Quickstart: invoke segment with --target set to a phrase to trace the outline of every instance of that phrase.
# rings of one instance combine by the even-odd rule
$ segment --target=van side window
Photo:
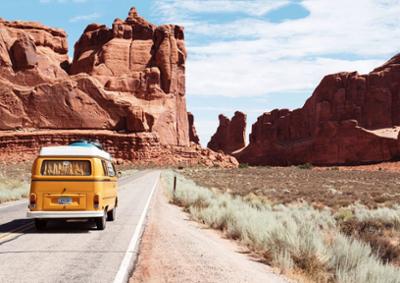
[[[117,176],[116,175],[115,169],[113,165],[110,161],[106,161],[107,165],[108,172],[108,176],[113,177]]]
[[[108,176],[108,172],[106,163],[103,159],[102,161],[103,173],[104,176]]]

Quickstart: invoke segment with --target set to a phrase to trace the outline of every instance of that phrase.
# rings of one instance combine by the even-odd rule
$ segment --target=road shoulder
[[[180,208],[169,204],[160,184],[155,196],[141,243],[138,260],[132,277],[129,282],[231,282],[288,282],[280,276],[274,273],[270,267],[256,261],[243,252],[241,248],[232,241],[224,239],[215,231],[206,228],[188,219],[188,215],[182,212]]]

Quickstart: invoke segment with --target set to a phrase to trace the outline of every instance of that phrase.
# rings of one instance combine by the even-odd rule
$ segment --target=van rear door
[[[88,208],[88,199],[93,198],[94,190],[94,183],[91,177],[92,175],[92,167],[91,160],[77,159],[43,159],[41,163],[40,172],[40,178],[35,180],[36,192],[41,195],[41,206],[43,210],[52,211],[85,210]]]

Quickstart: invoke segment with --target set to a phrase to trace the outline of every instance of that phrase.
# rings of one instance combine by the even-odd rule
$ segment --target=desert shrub
[[[240,163],[239,166],[239,168],[248,168],[249,166],[249,164],[245,163]]]
[[[385,224],[389,224],[393,225],[395,229],[400,230],[400,205],[395,205],[393,208],[383,207],[375,209],[368,209],[367,207],[357,204],[352,207],[354,214],[355,218],[360,221],[376,220],[381,222]]]
[[[336,281],[341,282],[400,282],[395,280],[400,277],[400,270],[390,265],[385,265],[372,250],[369,244],[360,241],[343,235],[337,227],[335,217],[329,209],[315,209],[307,203],[299,203],[287,205],[271,205],[262,201],[256,201],[256,195],[242,197],[219,193],[197,186],[193,181],[186,179],[179,175],[179,183],[175,195],[175,203],[184,207],[190,214],[192,218],[213,228],[223,231],[227,237],[238,240],[252,251],[264,257],[267,262],[280,268],[284,271],[293,270],[301,270],[315,281],[320,282]],[[168,171],[163,173],[163,180],[169,189],[168,194],[172,197],[172,187],[173,173]],[[374,212],[369,215],[377,216],[381,213]],[[356,211],[355,216],[364,215]]]
[[[27,181],[15,179],[0,179],[0,203],[13,200],[16,200],[27,196],[29,192],[29,185]]]
[[[313,167],[314,166],[310,163],[307,163],[303,164],[297,165],[297,168],[302,169],[312,169]]]
[[[354,217],[353,211],[351,209],[347,208],[340,208],[335,214],[334,216],[337,221],[342,222],[342,221],[346,221]]]
[[[373,253],[369,245],[359,241],[340,234],[337,234],[333,242],[330,247],[330,259],[329,264],[331,271],[335,275],[335,279],[339,282],[348,283],[365,282],[374,283],[383,282],[392,283],[399,282],[400,274],[399,269],[393,266],[383,264]]]

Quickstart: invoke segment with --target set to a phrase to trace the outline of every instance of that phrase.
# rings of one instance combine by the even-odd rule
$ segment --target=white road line
[[[157,178],[153,186],[150,194],[141,215],[138,224],[137,224],[133,235],[128,246],[128,248],[121,263],[116,276],[113,282],[116,283],[123,283],[127,282],[130,269],[132,262],[132,258],[141,235],[142,228],[145,220],[152,196],[158,184],[160,176],[158,172]]]

